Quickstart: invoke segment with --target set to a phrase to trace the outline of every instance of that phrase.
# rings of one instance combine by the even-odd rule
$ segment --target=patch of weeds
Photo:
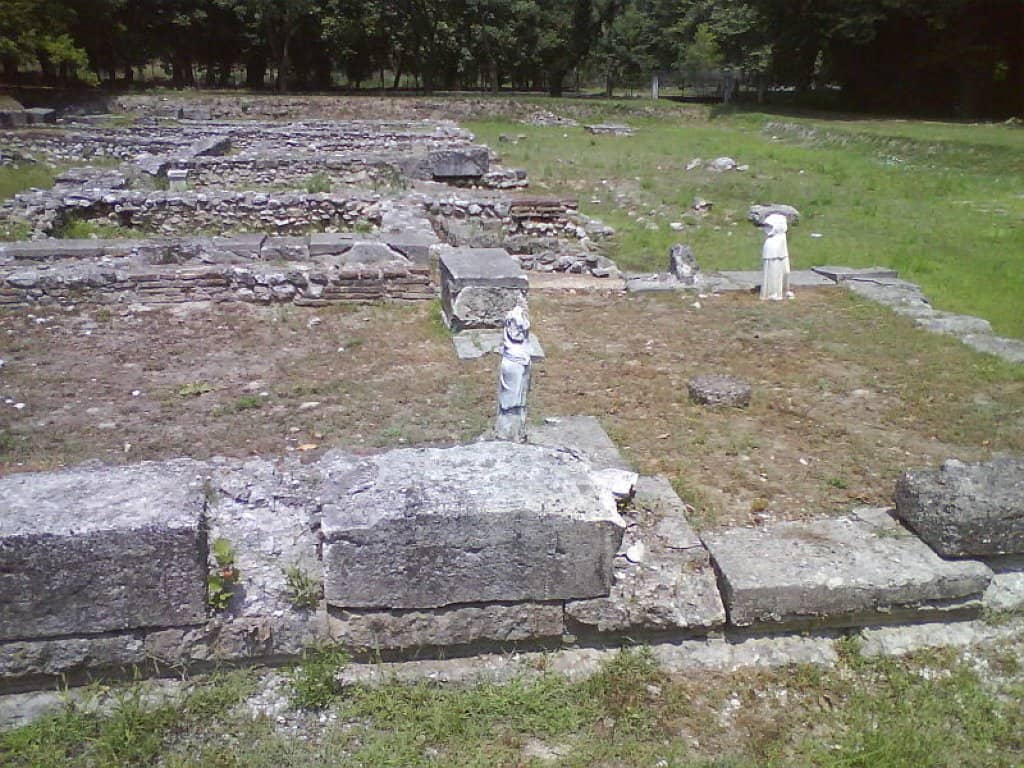
[[[240,395],[229,407],[230,412],[239,412],[258,409],[262,407],[263,403],[263,398],[255,394]]]
[[[847,489],[848,485],[844,479],[840,477],[830,477],[826,479],[825,483],[828,487],[842,490],[843,489]]]
[[[109,323],[113,318],[113,313],[108,307],[101,307],[96,311],[95,316],[96,321],[100,323]]]
[[[717,522],[719,515],[718,510],[714,503],[703,490],[697,487],[682,477],[676,476],[671,479],[672,488],[684,503],[687,510],[687,520],[698,530],[703,530],[713,527]]]
[[[327,193],[331,192],[331,181],[328,175],[321,172],[312,175],[306,180],[305,187],[306,191],[311,194],[322,193]]]
[[[300,609],[304,608],[311,609],[318,607],[323,591],[322,584],[311,576],[308,572],[296,565],[283,569],[286,581],[286,587],[290,595],[290,601],[293,607]]]
[[[616,731],[637,735],[652,732],[657,724],[656,708],[652,706],[652,699],[668,680],[647,647],[635,648],[623,648],[583,685],[583,692],[596,703],[606,715],[614,718]]]
[[[294,708],[317,710],[324,709],[340,697],[340,690],[336,678],[337,673],[349,663],[351,657],[339,646],[323,646],[304,649],[300,659],[289,671],[291,686],[290,702]]]
[[[371,222],[363,220],[353,222],[352,230],[357,233],[368,233],[373,232],[374,226]]]
[[[114,239],[130,236],[131,232],[125,228],[113,223],[87,219],[74,219],[55,229],[54,236],[61,239],[100,239],[109,238]]]
[[[234,586],[239,582],[240,572],[235,563],[236,552],[228,540],[222,537],[214,540],[210,550],[215,562],[215,568],[208,576],[207,582],[208,590],[208,601],[213,611],[224,611],[229,604],[234,593]]]
[[[15,445],[15,439],[13,435],[9,430],[0,427],[0,455],[7,453],[13,452]]]
[[[6,166],[0,167],[0,201],[9,198],[22,191],[33,188],[46,189],[51,188],[59,170],[48,165],[39,163],[27,163],[16,166]]]
[[[430,301],[427,313],[426,327],[427,335],[432,338],[445,341],[450,340],[453,334],[452,331],[444,321],[440,299],[435,299]]]
[[[183,385],[176,390],[176,394],[180,397],[195,397],[210,392],[215,388],[207,381],[200,380],[187,383]]]
[[[11,218],[0,224],[0,241],[16,241],[27,240],[30,236],[32,232],[32,226],[23,220]]]

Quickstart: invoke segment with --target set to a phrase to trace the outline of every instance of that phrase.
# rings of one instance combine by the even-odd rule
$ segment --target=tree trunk
[[[548,72],[548,95],[555,97],[560,97],[563,93],[563,82],[566,74],[566,70],[556,70]]]
[[[256,50],[252,50],[249,54],[246,64],[246,87],[252,89],[260,89],[264,87],[266,77],[267,65],[266,55],[262,51]]]

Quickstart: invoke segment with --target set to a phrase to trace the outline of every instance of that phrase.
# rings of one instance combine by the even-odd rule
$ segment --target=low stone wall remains
[[[337,643],[365,658],[456,656],[491,650],[617,645],[626,642],[681,642],[714,634],[741,637],[977,617],[990,591],[1024,575],[997,561],[982,562],[972,542],[984,541],[985,519],[997,519],[996,529],[1020,556],[1022,462],[943,468],[974,479],[971,488],[929,490],[919,473],[908,473],[909,500],[899,502],[896,514],[921,521],[942,495],[966,510],[968,498],[990,500],[983,515],[959,515],[944,526],[965,526],[954,559],[944,559],[882,509],[858,509],[840,517],[716,531],[699,537],[686,521],[686,507],[663,478],[637,478],[595,419],[577,416],[531,430],[529,445],[485,441],[453,448],[401,449],[361,458],[333,451],[308,464],[293,459],[185,460],[7,475],[0,487],[0,693],[51,686],[60,678],[74,685],[95,674],[153,674],[220,663],[274,662],[294,657],[311,644]],[[237,569],[224,600],[209,598],[210,579],[225,570]]]

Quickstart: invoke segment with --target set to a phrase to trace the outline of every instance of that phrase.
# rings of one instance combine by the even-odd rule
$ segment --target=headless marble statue
[[[788,226],[785,216],[776,213],[768,215],[762,224],[766,237],[762,250],[763,274],[760,297],[763,300],[780,300],[794,297],[789,288],[790,261],[788,252],[787,235]]]
[[[526,311],[518,305],[506,315],[499,373],[498,408],[494,431],[499,439],[525,443],[526,437],[527,399],[530,387],[531,361],[529,350],[529,335],[530,323]]]

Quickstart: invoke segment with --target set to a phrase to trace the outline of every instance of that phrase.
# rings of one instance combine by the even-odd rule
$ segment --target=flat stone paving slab
[[[492,353],[499,353],[503,340],[503,332],[498,330],[478,329],[469,329],[453,334],[452,339],[457,355],[460,360],[476,359]],[[536,361],[544,358],[545,354],[542,347],[535,334],[531,333],[529,339],[528,346],[532,361]]]
[[[944,612],[976,610],[993,574],[990,569],[978,561],[943,561],[926,544],[898,524],[884,509],[861,509],[841,518],[782,523],[766,528],[737,528],[703,535],[718,570],[731,625],[742,627],[758,624],[852,626],[931,616]]]
[[[825,265],[810,267],[812,271],[837,283],[858,279],[893,279],[898,278],[898,272],[892,269],[878,266],[863,268]]]
[[[587,415],[546,418],[542,424],[530,425],[528,432],[529,443],[561,449],[568,449],[579,454],[586,459],[594,470],[613,469],[631,470],[630,465],[622,457],[616,445],[607,434],[597,418]]]
[[[721,271],[716,273],[705,275],[707,287],[721,292],[728,291],[752,291],[760,287],[763,276],[762,270],[751,271]],[[790,274],[789,284],[793,288],[834,287],[837,283],[831,279],[811,270],[793,270]]]
[[[510,601],[546,601],[606,595],[611,587],[613,559],[621,541],[624,525],[610,491],[599,489],[589,474],[589,464],[565,451],[503,442],[481,442],[466,446],[394,450],[337,470],[326,464],[322,524],[325,595],[328,604],[342,608],[432,608],[455,604]]]
[[[90,634],[145,627],[170,627],[202,623],[206,618],[206,539],[202,524],[204,493],[197,479],[199,464],[187,460],[98,469],[76,469],[57,472],[13,474],[0,481],[0,641]]]

